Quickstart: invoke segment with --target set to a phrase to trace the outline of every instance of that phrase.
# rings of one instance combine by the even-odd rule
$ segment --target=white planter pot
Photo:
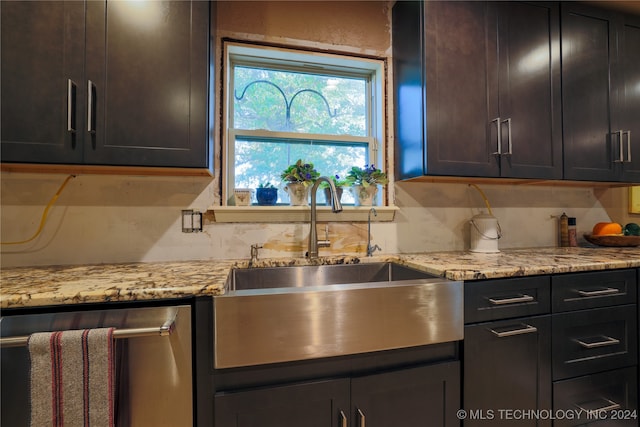
[[[377,193],[378,189],[377,185],[371,185],[367,187],[357,185],[350,188],[354,197],[356,206],[373,206],[376,200]]]
[[[309,202],[308,201],[310,188],[301,183],[289,183],[283,188],[289,196],[291,206],[308,206]]]

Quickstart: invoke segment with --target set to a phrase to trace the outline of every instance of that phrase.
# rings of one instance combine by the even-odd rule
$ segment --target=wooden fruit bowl
[[[615,247],[631,247],[640,245],[640,236],[609,235],[600,235],[584,234],[584,238],[589,242],[596,245],[600,246]]]

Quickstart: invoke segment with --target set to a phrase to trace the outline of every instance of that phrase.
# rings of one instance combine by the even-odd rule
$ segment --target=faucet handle
[[[251,261],[257,261],[258,259],[258,255],[259,249],[263,248],[263,245],[253,244],[251,246]]]
[[[372,246],[370,244],[367,249],[367,256],[372,256],[373,254],[376,250],[380,251],[383,249],[378,245],[376,244]]]

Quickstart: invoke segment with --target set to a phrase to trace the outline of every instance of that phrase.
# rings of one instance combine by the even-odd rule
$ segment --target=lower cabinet
[[[527,317],[479,324],[465,327],[464,354],[464,405],[466,412],[465,426],[512,426],[515,421],[516,414],[511,415],[504,411],[513,410],[532,411],[551,407],[551,374],[550,365],[551,319],[549,315],[534,317]],[[550,421],[530,418],[516,421],[518,426],[550,426]]]
[[[554,382],[553,390],[554,394],[554,409],[558,419],[554,423],[554,427],[567,427],[587,425],[608,426],[638,426],[638,420],[637,367],[632,367],[588,375],[572,379]]]
[[[320,381],[315,381],[216,393],[214,400],[215,427],[247,427],[251,426],[270,427],[422,427],[451,427],[460,425],[456,413],[460,405],[460,392],[459,361],[453,361],[390,371],[376,374]]]
[[[463,346],[463,392],[464,426],[551,426],[558,427],[581,426],[639,426],[638,377],[638,271],[634,269],[612,270],[465,282],[465,326]]]
[[[393,427],[448,426],[459,426],[459,420],[455,414],[460,405],[459,362],[452,362],[353,378],[351,382],[351,425],[361,427],[370,426]]]
[[[218,393],[215,397],[214,411],[215,426],[234,427],[247,427],[251,426],[272,427],[346,427],[350,408],[350,379],[339,379],[282,386],[228,393]]]

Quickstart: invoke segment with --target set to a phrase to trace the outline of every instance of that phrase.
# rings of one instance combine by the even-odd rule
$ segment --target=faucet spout
[[[377,216],[377,212],[374,207],[369,210],[368,217],[368,227],[367,248],[367,257],[371,257],[376,250],[381,250],[381,249],[377,244],[373,246],[371,244],[371,215],[373,212],[374,216]]]
[[[329,186],[331,199],[332,211],[334,213],[338,213],[342,211],[342,206],[337,194],[337,190],[333,181],[327,177],[321,176],[315,182],[311,190],[311,211],[310,230],[308,248],[308,259],[314,259],[318,257],[318,242],[316,225],[317,227],[317,205],[316,201],[318,188],[321,182],[326,182]]]

